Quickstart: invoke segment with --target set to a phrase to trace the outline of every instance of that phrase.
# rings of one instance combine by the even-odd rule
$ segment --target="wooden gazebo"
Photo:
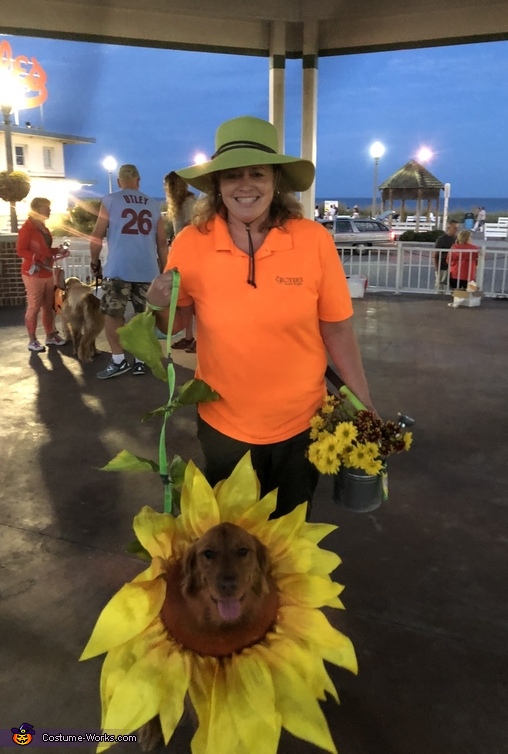
[[[420,216],[426,215],[429,220],[432,211],[437,217],[439,213],[440,191],[444,189],[444,185],[423,166],[415,160],[411,160],[380,185],[383,211],[397,209],[393,204],[400,202],[400,216],[403,221],[406,217],[406,201],[416,201],[416,219],[418,224]]]

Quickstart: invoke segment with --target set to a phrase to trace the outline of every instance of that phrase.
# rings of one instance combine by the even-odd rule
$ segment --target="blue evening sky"
[[[371,196],[374,165],[368,148],[375,139],[383,142],[387,150],[379,165],[380,183],[413,157],[423,144],[435,151],[427,166],[442,182],[449,182],[456,197],[508,197],[506,183],[508,99],[508,41],[479,44],[322,58],[319,62],[317,196],[339,197]],[[213,152],[214,131],[222,120],[245,114],[268,118],[268,59],[263,58],[139,48],[0,35],[10,43],[14,56],[36,57],[47,72],[49,97],[44,106],[44,128],[48,130],[96,138],[97,144],[66,147],[68,178],[97,181],[91,192],[99,196],[107,191],[107,174],[101,163],[106,155],[137,164],[142,176],[142,189],[153,196],[163,196],[162,179],[168,171],[191,165],[195,151]],[[286,70],[286,153],[300,154],[301,99],[301,61],[289,59]],[[40,124],[39,110],[24,110],[20,120]]]

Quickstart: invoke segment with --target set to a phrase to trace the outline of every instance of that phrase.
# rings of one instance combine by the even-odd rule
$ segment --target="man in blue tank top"
[[[101,303],[101,310],[105,315],[105,331],[112,354],[112,362],[97,374],[98,379],[106,379],[124,374],[132,369],[132,374],[145,375],[145,364],[137,359],[132,366],[126,359],[117,331],[125,322],[125,311],[128,301],[132,302],[135,312],[141,312],[145,310],[146,293],[152,280],[164,269],[167,255],[167,240],[158,202],[139,191],[140,175],[135,165],[126,164],[119,167],[118,182],[120,190],[103,197],[97,221],[92,236],[90,247],[92,271],[96,273],[100,270],[100,255],[105,237],[107,236],[107,257],[104,265],[102,286],[104,293]]]

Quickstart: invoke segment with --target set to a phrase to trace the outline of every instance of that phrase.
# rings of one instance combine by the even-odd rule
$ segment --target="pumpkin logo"
[[[19,728],[11,728],[13,742],[18,745],[22,746],[30,744],[33,738],[35,731],[32,725],[27,723],[22,723]]]

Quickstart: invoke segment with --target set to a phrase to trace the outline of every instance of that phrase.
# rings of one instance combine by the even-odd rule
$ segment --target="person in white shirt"
[[[91,268],[96,275],[101,271],[100,256],[104,239],[107,235],[108,252],[103,275],[101,309],[105,316],[105,331],[112,354],[112,362],[97,374],[98,379],[106,379],[121,375],[131,370],[136,375],[145,375],[145,364],[137,359],[133,366],[126,360],[117,330],[126,322],[124,317],[127,304],[131,301],[136,312],[144,311],[147,291],[153,278],[164,269],[167,256],[167,240],[159,203],[139,190],[140,175],[135,165],[125,164],[120,167],[117,180],[120,190],[103,197],[98,217],[90,242]]]

